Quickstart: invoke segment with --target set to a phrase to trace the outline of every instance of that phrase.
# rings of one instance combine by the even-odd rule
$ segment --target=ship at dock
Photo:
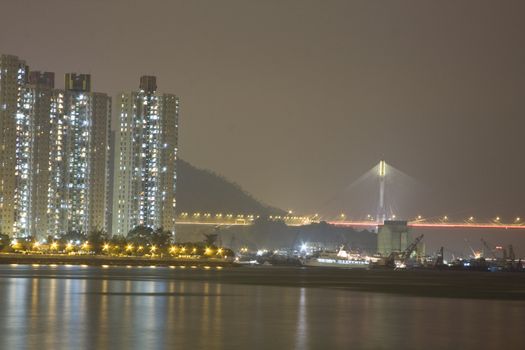
[[[347,252],[342,246],[337,252],[329,252],[325,251],[316,253],[311,256],[301,259],[302,266],[313,267],[328,267],[335,268],[358,269],[368,269],[370,266],[370,260],[363,257],[357,253]]]

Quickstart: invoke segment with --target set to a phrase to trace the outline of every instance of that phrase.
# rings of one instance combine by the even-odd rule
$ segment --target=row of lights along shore
[[[252,220],[260,218],[262,216],[251,214],[226,214],[218,213],[214,214],[208,213],[190,213],[184,212],[179,215],[179,219],[183,220],[210,219],[214,218],[215,219],[224,220],[243,219]],[[319,221],[323,219],[318,213],[310,216],[273,215],[268,216],[268,219],[273,220],[288,220]],[[421,215],[417,215],[417,216],[407,221],[412,222],[450,222],[451,220],[448,215],[437,217],[426,218]],[[501,217],[497,216],[487,221],[478,221],[473,215],[459,220],[461,222],[471,223],[480,222],[489,222],[497,224],[499,223],[503,225],[508,221],[503,221]],[[350,220],[346,213],[342,213],[335,219],[341,221]],[[512,224],[522,225],[523,221],[521,217],[516,217],[512,220]],[[376,221],[376,218],[369,213],[366,217],[366,221]],[[393,213],[392,215],[387,218],[390,220],[395,220],[399,218]]]

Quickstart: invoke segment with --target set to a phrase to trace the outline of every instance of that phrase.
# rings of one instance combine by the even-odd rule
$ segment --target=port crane
[[[491,249],[487,242],[482,238],[481,237],[481,241],[484,247],[485,248],[489,251],[494,259],[495,260],[497,259],[496,255],[493,249]]]
[[[404,251],[400,252],[392,252],[387,259],[385,266],[392,267],[396,268],[396,261],[400,262],[402,264],[406,264],[406,262],[410,257],[415,250],[420,241],[423,239],[424,235],[422,234],[416,238]]]

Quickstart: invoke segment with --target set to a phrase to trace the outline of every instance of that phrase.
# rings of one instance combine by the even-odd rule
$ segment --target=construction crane
[[[481,241],[484,247],[489,251],[490,251],[490,252],[492,256],[496,261],[497,258],[495,252],[491,249],[487,242],[482,238],[481,237]]]
[[[400,257],[403,261],[407,260],[415,250],[417,246],[422,239],[424,235],[422,234],[416,238],[401,254]]]
[[[396,267],[396,260],[401,262],[402,264],[406,264],[406,262],[410,257],[411,255],[415,250],[420,241],[423,239],[424,235],[422,234],[416,238],[404,251],[400,252],[392,252],[387,259],[385,265],[389,267]]]
[[[465,242],[471,251],[472,253],[473,258],[478,259],[480,256],[480,254],[475,251],[470,244],[467,239],[464,239]]]

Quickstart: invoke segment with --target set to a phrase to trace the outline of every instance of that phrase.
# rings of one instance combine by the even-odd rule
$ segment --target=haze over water
[[[477,300],[398,296],[380,293],[355,292],[339,288],[324,288],[269,286],[258,285],[257,278],[272,279],[271,273],[259,276],[243,269],[243,280],[227,280],[227,276],[236,272],[229,270],[174,270],[167,268],[111,268],[68,266],[21,266],[0,266],[0,349],[112,349],[116,348],[137,349],[187,348],[200,349],[258,348],[275,349],[336,349],[340,348],[383,349],[401,348],[412,349],[442,349],[495,348],[504,345],[506,349],[520,348],[522,341],[522,327],[525,322],[525,301]],[[327,271],[325,276],[335,278],[338,273]],[[251,279],[252,284],[241,284]]]

